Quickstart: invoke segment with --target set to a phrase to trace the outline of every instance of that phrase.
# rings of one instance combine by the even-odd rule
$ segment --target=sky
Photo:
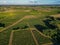
[[[60,4],[60,0],[0,0],[0,5],[29,5],[36,4],[40,5],[49,4]]]

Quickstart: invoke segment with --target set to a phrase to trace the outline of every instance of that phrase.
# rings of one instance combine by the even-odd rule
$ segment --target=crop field
[[[60,6],[0,6],[0,45],[51,45],[58,44],[56,45],[60,44],[60,39],[59,41],[60,37]]]
[[[13,41],[13,45],[25,45],[23,44],[30,45],[36,45],[34,41],[30,31],[28,30],[22,30],[14,32]],[[16,35],[16,33],[17,33],[17,34]],[[20,39],[22,40],[19,40]],[[18,41],[19,41],[19,42],[18,43]]]

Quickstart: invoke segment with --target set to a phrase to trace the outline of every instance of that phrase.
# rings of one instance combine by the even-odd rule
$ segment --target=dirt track
[[[12,45],[13,35],[14,31],[12,31],[10,35],[9,44],[7,45]]]
[[[29,23],[26,24],[29,26],[29,29],[35,42],[37,44],[35,45],[39,45],[37,40],[35,36],[34,35],[34,34],[31,29]]]
[[[1,32],[9,28],[11,28],[13,26],[24,20],[24,19],[27,19],[27,18],[34,18],[34,16],[31,17],[31,16],[26,16],[22,18],[15,22],[15,23],[13,23],[13,24],[3,29],[0,31]],[[36,44],[36,45],[39,45],[38,42],[35,37],[31,29],[30,29],[31,33]],[[12,37],[13,37],[13,33],[14,31],[12,31],[10,36],[9,45],[12,45]],[[35,29],[38,32],[43,36],[45,37],[51,38],[45,35],[39,31]],[[29,24],[28,25],[29,25]],[[30,26],[29,27],[30,27]],[[32,29],[33,29],[33,28]]]
[[[12,24],[9,26],[8,26],[5,28],[1,30],[0,31],[1,32],[17,24],[25,19],[30,18],[37,18],[35,16],[31,15],[29,16],[25,16]]]

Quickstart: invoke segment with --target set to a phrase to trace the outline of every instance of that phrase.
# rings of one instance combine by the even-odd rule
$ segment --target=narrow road
[[[12,24],[9,26],[8,26],[5,28],[1,30],[0,31],[1,32],[17,24],[25,19],[30,18],[35,18],[35,16],[31,15],[29,16],[25,16]]]
[[[14,31],[12,31],[10,35],[9,44],[7,45],[12,45],[13,35]]]
[[[13,25],[8,26],[5,28],[1,30],[0,31],[1,32],[17,24],[23,20],[24,19],[26,18],[22,17],[24,18],[20,19],[12,24]]]
[[[9,44],[8,45],[12,45],[12,41],[13,41],[13,34],[14,34],[14,32],[16,32],[16,31],[21,31],[21,29],[18,30],[12,30],[10,35]],[[25,29],[22,29],[22,30],[25,30]],[[26,30],[26,31],[28,31]]]
[[[31,31],[33,30],[30,30],[34,40],[36,44],[37,45],[39,45],[37,40],[36,37],[35,37],[33,32]]]
[[[32,28],[30,29],[30,25],[28,23],[29,29],[31,32],[31,33],[36,44],[37,45],[39,45],[37,39],[35,37],[33,32],[32,31],[33,29],[40,33],[41,35],[45,37],[49,37],[50,39],[50,37],[45,35],[36,29]],[[26,15],[25,17],[22,18],[12,24],[13,25],[8,26],[0,31],[1,32],[8,29],[9,28],[17,24],[25,19],[27,19]],[[12,31],[10,36],[9,45],[13,45],[12,44],[13,32],[15,31]],[[31,17],[31,16],[30,15],[30,17]],[[33,17],[32,16],[32,18],[33,18]]]
[[[34,34],[30,28],[30,26],[28,22],[27,24],[29,27],[29,29],[35,42],[37,44],[35,45],[39,45],[37,40],[35,36],[34,35]]]
[[[44,37],[50,38],[51,40],[51,37],[49,36],[47,36],[35,28],[31,28],[29,29],[33,31],[34,30],[38,32],[38,33]]]
[[[41,32],[36,29],[35,29],[38,33],[44,37],[50,38],[51,40],[51,37],[49,36],[47,36]]]

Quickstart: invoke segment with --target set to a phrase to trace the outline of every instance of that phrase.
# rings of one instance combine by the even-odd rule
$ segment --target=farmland
[[[57,39],[59,39],[60,39],[59,35],[60,36],[59,30],[60,32],[60,6],[0,6],[0,45],[55,45],[53,44],[59,45],[60,44],[60,40],[58,40],[58,41],[57,43]]]

